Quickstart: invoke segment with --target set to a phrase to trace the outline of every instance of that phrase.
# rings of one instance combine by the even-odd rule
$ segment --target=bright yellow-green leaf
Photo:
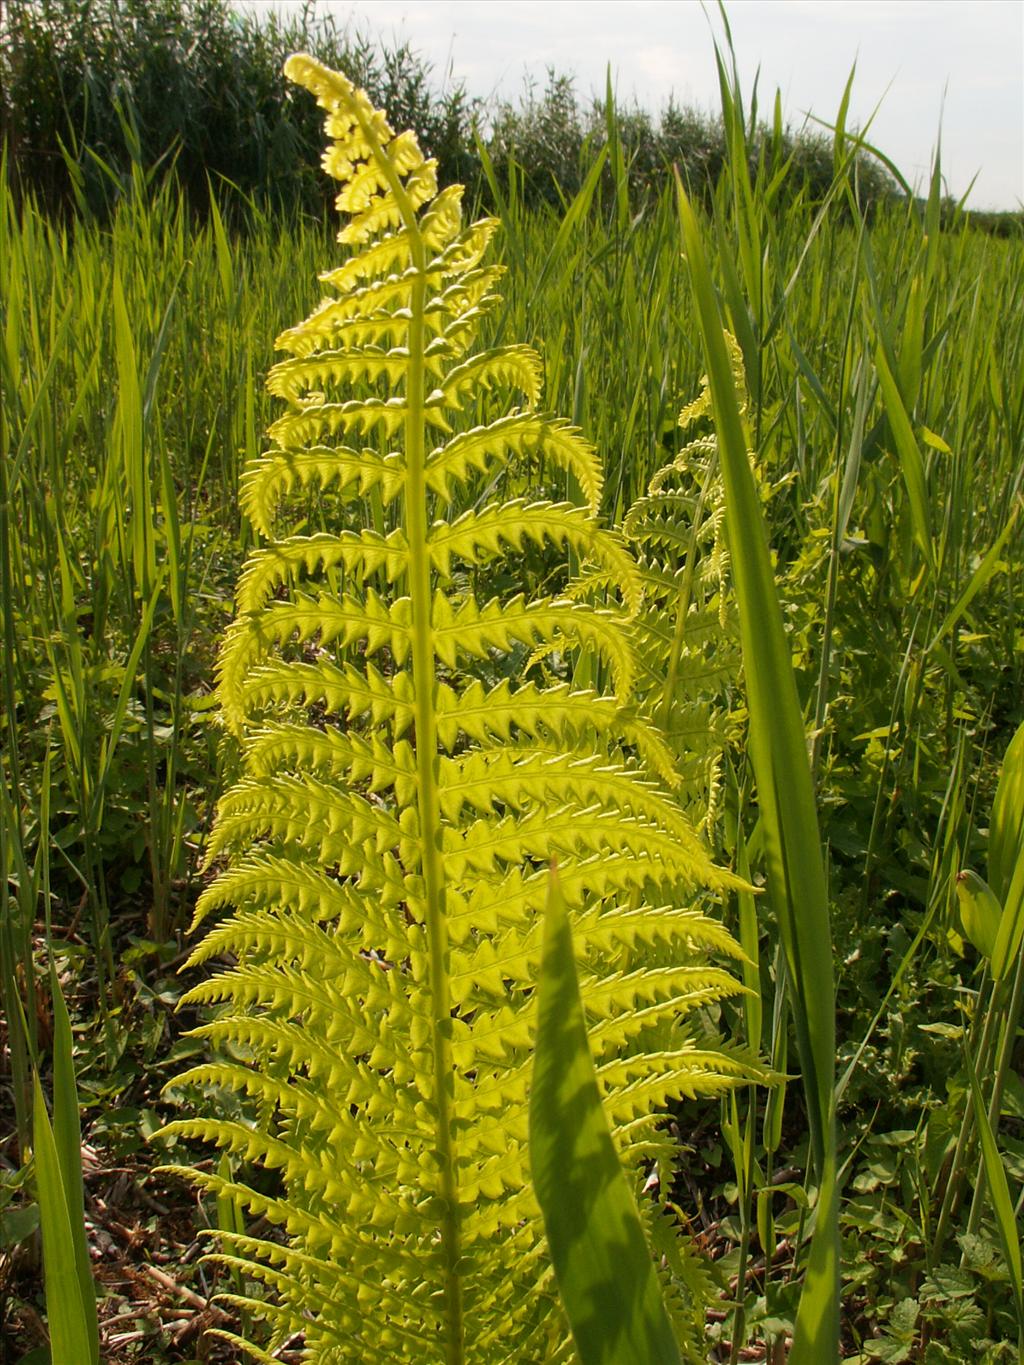
[[[948,454],[952,454],[952,450],[943,438],[925,426],[921,426],[921,435],[924,442],[930,447],[942,453]]]
[[[986,882],[977,874],[969,869],[958,874],[956,885],[961,921],[967,938],[982,956],[991,959],[995,949],[1002,912],[1002,907]]]
[[[74,1068],[71,1024],[56,973],[52,968],[50,974],[54,1027],[53,1056],[54,1119],[53,1135],[60,1176],[65,1195],[69,1221],[68,1237],[72,1245],[78,1282],[78,1293],[91,1345],[89,1358],[93,1365],[99,1365],[98,1330],[95,1293],[83,1219],[84,1195],[81,1161],[81,1133],[77,1090]]]

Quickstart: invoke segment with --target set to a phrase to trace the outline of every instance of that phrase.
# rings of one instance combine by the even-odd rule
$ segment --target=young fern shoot
[[[223,1333],[256,1360],[299,1331],[308,1362],[553,1362],[571,1357],[528,1172],[528,1091],[548,864],[555,858],[572,918],[592,1047],[620,1157],[632,1164],[664,1149],[656,1112],[671,1097],[714,1092],[750,1076],[750,1062],[687,1030],[687,1016],[740,988],[712,958],[740,953],[718,921],[691,903],[729,885],[665,786],[650,778],[643,759],[664,749],[632,702],[636,667],[626,618],[640,598],[639,572],[622,539],[597,523],[601,475],[593,450],[571,426],[537,412],[542,364],[525,345],[470,351],[481,322],[498,301],[499,268],[484,261],[496,222],[461,223],[459,186],[437,192],[434,164],[344,77],[298,55],[285,68],[326,110],[326,171],[339,182],[348,259],[322,277],[332,295],[277,343],[288,356],[272,369],[268,387],[288,404],[244,478],[242,506],[264,544],[249,557],[220,659],[222,718],[240,742],[242,776],[221,801],[209,856],[219,869],[196,914],[220,916],[191,959],[217,967],[186,999],[216,1010],[197,1031],[221,1054],[176,1081],[236,1095],[221,1117],[180,1119],[164,1131],[205,1141],[265,1170],[251,1182],[185,1169],[192,1182],[272,1226],[270,1234],[223,1232],[217,1258],[246,1277],[252,1340]],[[624,606],[547,598],[476,599],[471,587],[495,562],[528,549],[591,561],[620,586]],[[475,500],[478,487],[535,451],[575,476],[587,503]],[[554,639],[591,658],[606,692],[517,680],[517,660]],[[486,391],[519,393],[522,406],[474,427],[472,401]],[[341,527],[318,534],[288,534],[312,494]]]
[[[732,737],[727,691],[738,682],[741,660],[729,574],[729,557],[724,535],[725,501],[714,431],[689,438],[674,458],[652,475],[646,492],[629,508],[623,523],[623,536],[636,549],[643,588],[642,604],[632,623],[638,666],[638,691],[670,750],[675,771],[674,790],[696,824],[712,838],[721,799],[722,759]],[[712,413],[706,376],[696,399],[683,408],[678,423],[685,433]],[[728,337],[737,393],[745,393],[741,351],[733,339]]]

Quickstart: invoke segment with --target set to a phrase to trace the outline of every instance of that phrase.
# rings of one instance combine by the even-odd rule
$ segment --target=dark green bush
[[[503,101],[492,116],[487,146],[499,178],[506,179],[513,165],[518,169],[527,199],[554,203],[579,191],[592,158],[608,137],[609,120],[606,100],[598,98],[581,105],[571,77],[551,70],[542,94],[529,85],[518,105]],[[670,101],[657,119],[635,104],[616,104],[614,118],[633,197],[639,199],[664,189],[666,172],[677,165],[693,195],[707,196],[725,167],[727,151],[721,118]],[[822,130],[781,128],[774,130],[758,123],[747,138],[752,178],[763,156],[773,171],[793,159],[784,193],[791,195],[805,189],[811,201],[819,201],[834,181],[833,140]],[[865,155],[859,160],[858,177],[862,206],[866,209],[894,195],[898,186],[882,165]]]
[[[319,173],[320,117],[308,102],[293,101],[280,74],[284,59],[293,51],[306,49],[365,88],[398,127],[413,127],[425,149],[438,158],[441,183],[462,182],[483,202],[491,198],[476,139],[480,135],[501,185],[514,178],[528,202],[556,204],[579,189],[593,155],[608,136],[609,121],[604,99],[580,100],[571,77],[551,71],[542,91],[529,86],[518,102],[503,101],[488,110],[458,83],[438,88],[428,64],[405,43],[384,47],[365,34],[305,8],[296,16],[235,11],[226,0],[10,0],[0,15],[0,125],[7,145],[8,173],[16,188],[28,188],[50,210],[73,204],[79,211],[106,213],[136,173],[146,177],[171,164],[193,207],[205,206],[208,182],[226,178],[261,208],[323,213],[326,182]],[[667,169],[677,164],[695,193],[704,193],[716,183],[726,156],[720,119],[670,103],[657,119],[634,104],[617,104],[614,114],[633,198],[663,190]],[[753,166],[763,153],[780,162],[791,155],[796,173],[787,178],[787,193],[806,187],[812,199],[824,194],[832,180],[832,144],[827,135],[761,127],[748,139]],[[861,179],[866,201],[890,195],[894,184],[878,164],[865,159]]]
[[[133,163],[147,171],[170,157],[192,203],[205,202],[207,178],[225,177],[265,207],[295,206],[320,211],[325,179],[319,174],[320,114],[310,102],[293,100],[280,73],[284,60],[293,50],[313,50],[370,92],[399,126],[413,126],[451,180],[464,172],[466,149],[472,146],[473,107],[460,86],[437,94],[429,83],[429,67],[404,44],[380,51],[368,38],[304,9],[299,16],[283,20],[273,11],[257,16],[234,11],[226,0],[10,0],[1,25],[2,125],[8,146],[9,174],[52,209],[74,197],[80,208],[105,209],[129,177]]]

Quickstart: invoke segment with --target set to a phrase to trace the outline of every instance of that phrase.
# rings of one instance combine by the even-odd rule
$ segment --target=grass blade
[[[1024,858],[1024,748],[1024,722],[1014,734],[1004,756],[991,816],[991,828],[988,861],[988,880],[996,896],[1005,906],[1017,863]]]
[[[555,871],[551,872],[539,990],[539,1015],[529,1114],[531,1167],[562,1302],[568,1316],[581,1365],[679,1365],[680,1358],[635,1203],[615,1151],[601,1101],[584,1022],[568,918]]]
[[[1008,977],[1016,963],[1024,936],[1024,846],[1022,846],[1013,876],[1007,891],[991,961],[991,972],[994,981],[999,982]]]
[[[34,1142],[38,1199],[42,1231],[47,1314],[51,1345],[51,1357],[54,1362],[98,1362],[98,1344],[95,1331],[90,1325],[88,1307],[83,1298],[76,1259],[73,1224],[61,1171],[60,1158],[39,1082],[36,1078],[34,1097]],[[95,1323],[95,1304],[93,1300],[92,1313]]]
[[[137,681],[136,675],[144,648],[149,639],[165,576],[167,571],[161,567],[146,605],[125,667],[106,742],[102,769],[97,786],[97,800],[101,799],[114,761],[115,753],[128,713],[128,705]]]
[[[914,536],[928,569],[934,573],[935,565],[926,475],[919,447],[901,394],[886,357],[884,345],[880,342],[876,350],[875,361],[887,416],[896,447],[907,491]]]
[[[990,885],[996,898],[1003,906],[991,962],[992,977],[997,983],[1009,976],[1017,961],[1024,935],[1024,723],[1015,733],[1004,756],[992,811],[990,845],[988,863]]]
[[[51,965],[51,991],[54,1023],[53,1064],[54,1112],[52,1129],[54,1146],[68,1213],[68,1238],[72,1246],[80,1301],[92,1348],[88,1359],[92,1365],[99,1365],[98,1329],[95,1294],[83,1220],[84,1194],[81,1159],[81,1134],[78,1099],[74,1068],[71,1023],[56,974]]]
[[[965,1053],[965,1059],[968,1070],[975,1121],[979,1132],[983,1166],[992,1204],[999,1237],[1010,1273],[1021,1335],[1024,1339],[1024,1272],[1020,1245],[1012,1201],[1004,1168],[972,1060]]]
[[[767,535],[752,473],[718,306],[696,219],[678,177],[678,203],[685,250],[708,371],[726,498],[726,523],[737,599],[750,721],[750,744],[767,856],[770,893],[778,914],[788,968],[815,1168],[819,1176],[819,1204],[808,1272],[798,1314],[791,1365],[823,1365],[838,1358],[839,1312],[839,1241],[837,1216],[834,1117],[835,1018],[831,934],[814,796],[801,711],[770,561]]]
[[[1014,507],[1002,531],[976,568],[968,584],[945,618],[928,647],[928,652],[932,651],[953,628],[967,610],[974,599],[986,586],[995,574],[1007,568],[1000,557],[1015,527],[1022,503],[1018,502]]]

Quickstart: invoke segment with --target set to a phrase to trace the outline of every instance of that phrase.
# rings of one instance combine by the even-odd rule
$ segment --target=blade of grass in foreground
[[[81,1158],[81,1134],[79,1108],[73,1058],[73,1039],[70,1020],[56,972],[51,964],[50,976],[54,1026],[53,1059],[54,1110],[52,1131],[59,1176],[63,1187],[68,1215],[68,1238],[72,1247],[78,1284],[78,1292],[90,1345],[89,1356],[74,1357],[98,1365],[99,1357],[96,1300],[83,1219],[84,1193]]]
[[[1013,1205],[1004,1168],[973,1063],[965,1052],[965,1059],[968,1070],[974,1114],[979,1133],[983,1166],[988,1186],[997,1229],[1009,1272],[1018,1321],[1020,1359],[1024,1359],[1024,1270],[1022,1266],[1022,1256]]]
[[[555,870],[551,871],[539,987],[538,1025],[529,1114],[530,1156],[533,1182],[542,1213],[561,1299],[569,1320],[581,1365],[680,1365],[680,1357],[634,1200],[620,1165],[602,1107],[579,994],[570,928]]]
[[[993,976],[998,980],[1006,976],[1018,953],[1024,931],[1024,724],[1020,724],[1014,735],[1004,757],[992,812],[988,861],[989,881],[995,895],[1004,907],[992,963]]]
[[[62,1173],[60,1157],[39,1081],[36,1077],[34,1092],[34,1144],[38,1198],[42,1230],[46,1304],[53,1362],[80,1362],[95,1365],[99,1358],[94,1297],[89,1301],[83,1296],[77,1260],[73,1218]]]
[[[798,1312],[790,1365],[825,1365],[838,1359],[839,1315],[839,1246],[834,1118],[835,1044],[833,967],[827,897],[813,789],[801,711],[771,567],[767,536],[752,473],[718,306],[696,219],[677,175],[677,194],[684,246],[708,371],[726,500],[726,526],[738,607],[750,724],[750,744],[768,865],[768,888],[778,916],[785,951],[810,1130],[812,1156],[819,1187],[810,1255]]]

